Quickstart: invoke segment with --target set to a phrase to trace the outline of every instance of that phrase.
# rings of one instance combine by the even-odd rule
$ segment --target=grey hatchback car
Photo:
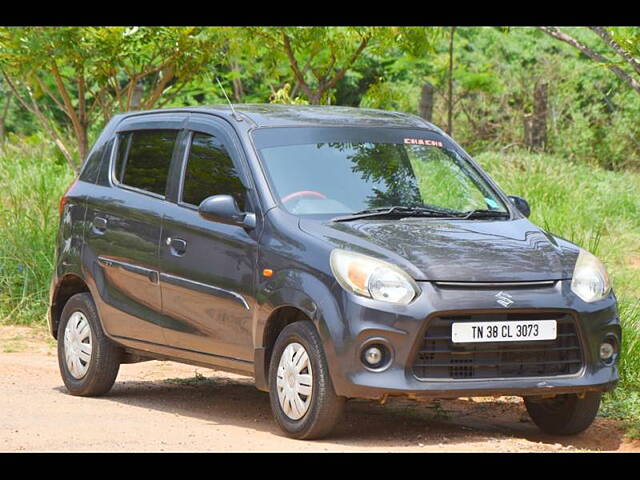
[[[165,359],[253,376],[257,389],[268,391],[274,417],[287,436],[316,439],[331,433],[350,398],[379,399],[399,395],[447,398],[498,395],[522,395],[531,418],[543,431],[570,435],[588,428],[598,411],[601,394],[615,387],[621,334],[615,297],[604,265],[589,252],[530,223],[527,201],[504,194],[467,153],[440,129],[411,114],[340,107],[265,105],[236,105],[133,112],[115,116],[99,136],[76,179],[61,200],[56,265],[50,292],[49,327],[58,342],[59,368],[69,393],[82,396],[106,394],[113,385],[121,363]]]

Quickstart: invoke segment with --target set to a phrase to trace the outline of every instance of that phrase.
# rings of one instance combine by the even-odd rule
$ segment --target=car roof
[[[418,116],[404,113],[374,109],[338,106],[316,105],[251,104],[234,104],[233,108],[238,115],[234,116],[231,107],[227,105],[211,105],[192,107],[129,112],[123,116],[147,114],[164,113],[175,111],[205,112],[222,116],[232,122],[238,122],[238,117],[247,120],[256,127],[267,127],[328,126],[344,127],[349,126],[407,128],[424,128],[443,134],[442,130]]]

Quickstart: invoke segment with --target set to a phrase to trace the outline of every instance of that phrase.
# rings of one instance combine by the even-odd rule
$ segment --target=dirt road
[[[115,386],[108,395],[98,398],[79,398],[67,394],[58,371],[55,343],[44,330],[22,327],[0,327],[0,451],[392,451],[485,451],[489,452],[602,450],[613,451],[640,451],[640,442],[625,440],[618,422],[599,418],[590,429],[576,437],[564,438],[541,434],[528,418],[521,400],[515,397],[488,398],[419,403],[411,401],[391,400],[383,406],[372,402],[350,401],[345,419],[332,438],[320,441],[295,441],[282,436],[271,417],[267,394],[255,389],[251,379],[229,374],[168,362],[155,361],[122,366]]]

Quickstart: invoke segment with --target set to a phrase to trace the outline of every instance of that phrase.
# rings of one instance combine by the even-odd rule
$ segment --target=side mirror
[[[205,219],[231,225],[241,226],[247,228],[255,228],[255,214],[249,213],[241,212],[234,198],[230,195],[216,195],[205,198],[198,207],[198,213]]]
[[[529,217],[531,212],[530,207],[528,203],[524,198],[517,196],[510,196],[508,197],[515,206],[525,217]]]

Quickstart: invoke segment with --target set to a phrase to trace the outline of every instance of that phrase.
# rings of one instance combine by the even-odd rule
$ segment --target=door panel
[[[166,208],[163,217],[163,229],[159,255],[160,277],[164,314],[172,318],[172,323],[165,330],[165,336],[169,345],[215,355],[248,361],[253,361],[253,314],[255,306],[254,282],[257,247],[257,231],[205,220],[198,214],[196,205],[181,202],[184,188],[176,188],[177,201]],[[190,121],[189,127],[199,132],[192,132],[185,150],[185,168],[181,169],[181,178],[188,177],[192,183],[186,190],[186,198],[195,203],[207,196],[218,194],[230,194],[242,205],[250,205],[237,167],[239,159],[229,132],[221,125],[215,127],[206,121],[199,123]],[[214,135],[213,139],[201,134]],[[193,161],[190,170],[188,161]],[[195,145],[192,153],[191,144]]]
[[[196,211],[173,204],[165,213],[163,221],[163,236],[165,240],[160,250],[161,284],[163,303],[163,312],[173,320],[165,332],[168,344],[182,348],[244,360],[251,360],[253,355],[252,334],[253,277],[256,243],[243,228],[219,224],[202,219]],[[186,242],[186,250],[181,256],[176,255],[166,243],[166,238],[178,237]]]
[[[96,301],[104,327],[110,335],[161,344],[165,343],[163,328],[168,318],[163,315],[158,266],[158,250],[161,234],[163,205],[170,204],[164,199],[170,165],[177,150],[180,120],[176,115],[151,117],[135,118],[118,126],[118,134],[109,163],[109,174],[104,185],[97,185],[87,201],[86,265],[90,265],[99,295]],[[187,116],[182,115],[183,123]]]
[[[93,265],[93,275],[102,301],[100,307],[103,324],[109,334],[133,338],[163,344],[160,286],[158,276],[157,254],[161,231],[161,218],[157,204],[161,200],[113,187],[96,187],[98,191],[88,203],[88,218],[89,226],[85,242]],[[103,219],[106,225],[103,231],[95,228],[95,218]]]

